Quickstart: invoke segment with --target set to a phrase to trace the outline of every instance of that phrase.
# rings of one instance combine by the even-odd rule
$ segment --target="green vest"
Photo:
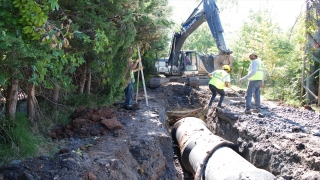
[[[214,86],[218,89],[224,89],[225,85],[225,79],[228,75],[228,73],[226,71],[222,70],[216,70],[214,74],[209,82],[209,84],[213,85]]]
[[[134,75],[133,71],[131,69],[130,72],[130,76],[133,84],[135,82]]]
[[[250,78],[248,79],[251,80],[263,80],[264,78],[265,65],[264,64],[260,59],[258,59],[254,60],[258,63],[258,67],[255,74]]]

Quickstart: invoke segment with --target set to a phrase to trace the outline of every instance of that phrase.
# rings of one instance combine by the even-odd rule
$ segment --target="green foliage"
[[[273,87],[269,90],[269,94],[274,98],[271,99],[276,100],[280,100],[284,101],[291,100],[298,100],[300,95],[301,74],[299,71],[291,71],[294,69],[278,68],[277,68],[272,77],[267,81],[266,86],[269,87]]]
[[[83,106],[94,107],[96,106],[96,102],[97,100],[95,96],[87,94],[71,94],[66,98],[68,99],[63,100],[65,104],[72,107]]]
[[[252,12],[250,21],[246,22],[238,33],[238,39],[236,39],[232,45],[232,50],[236,60],[233,66],[233,72],[231,73],[238,74],[240,78],[247,74],[250,61],[248,57],[251,52],[254,51],[258,52],[260,59],[266,64],[267,76],[265,83],[266,87],[263,91],[266,96],[274,100],[289,101],[299,100],[301,77],[301,51],[301,44],[299,42],[304,34],[298,31],[301,27],[291,32],[293,33],[291,39],[287,38],[288,33],[281,32],[281,28],[271,23],[270,18],[266,12],[267,11],[259,11],[257,12]]]
[[[185,49],[189,49],[196,50],[200,53],[209,54],[218,54],[218,49],[215,43],[215,42],[214,38],[213,38],[208,25],[205,23],[203,23],[196,31],[189,36],[185,43],[183,48]]]
[[[31,131],[28,121],[27,117],[25,117],[25,115],[17,113],[15,121],[13,121],[5,119],[1,119],[0,122],[1,133],[0,134],[0,142],[1,146],[0,151],[0,159],[5,160],[9,160],[14,157],[19,158],[33,155],[36,153],[37,147],[37,139],[33,133]]]
[[[18,18],[13,20],[11,23],[16,24],[16,20],[18,20],[19,24],[20,24],[24,34],[26,34],[30,39],[35,40],[39,40],[41,35],[41,30],[45,28],[41,27],[46,23],[48,19],[48,15],[50,10],[59,9],[58,1],[56,0],[44,0],[40,1],[28,0],[13,0],[12,2],[13,6],[10,5],[11,11],[12,12],[7,15],[11,18],[16,17]],[[15,11],[19,13],[19,16],[13,16],[12,11]]]

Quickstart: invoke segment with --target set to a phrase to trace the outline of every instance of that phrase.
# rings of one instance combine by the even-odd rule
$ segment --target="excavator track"
[[[152,77],[150,80],[149,85],[150,88],[157,88],[161,86],[161,84],[171,81],[165,77],[158,76],[154,76],[156,77]]]
[[[152,77],[149,82],[149,87],[152,88],[157,88],[161,86],[163,84],[169,82],[173,82],[184,83],[192,87],[197,87],[201,86],[206,85],[208,84],[209,80],[208,78],[204,78],[200,76],[198,78],[198,76],[180,77],[168,77],[154,76],[156,77]],[[199,78],[200,77],[202,78]]]
[[[161,77],[153,77],[150,79],[149,86],[151,88],[157,88],[161,86]]]

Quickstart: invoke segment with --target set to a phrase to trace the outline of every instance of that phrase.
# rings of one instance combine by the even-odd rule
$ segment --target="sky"
[[[268,7],[269,11],[274,22],[278,23],[283,29],[289,28],[293,26],[296,19],[300,15],[301,9],[305,11],[305,0],[238,0],[238,8],[234,7],[229,9],[222,9],[221,7],[226,5],[219,6],[219,2],[217,2],[217,5],[220,10],[220,16],[221,22],[226,34],[231,33],[234,29],[239,28],[246,19],[249,14],[250,9],[257,11],[261,8],[262,9]],[[186,20],[192,12],[199,4],[202,1],[198,0],[169,0],[169,5],[173,7],[173,13],[172,18],[176,23],[180,24]],[[201,11],[202,7],[202,3],[199,8]]]

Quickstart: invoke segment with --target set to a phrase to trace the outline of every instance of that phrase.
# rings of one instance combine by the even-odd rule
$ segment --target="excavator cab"
[[[181,51],[180,54],[179,59],[181,59],[181,64],[183,64],[181,73],[186,76],[193,76],[198,74],[198,59],[197,52],[194,50],[184,50],[186,51]]]
[[[196,50],[181,50],[178,56],[178,59],[176,64],[172,64],[168,63],[168,61],[169,57],[161,58],[156,61],[155,65],[157,72],[157,74],[162,74],[166,76],[174,76],[178,75],[183,76],[191,76],[196,75],[198,74],[199,64],[199,58]]]

